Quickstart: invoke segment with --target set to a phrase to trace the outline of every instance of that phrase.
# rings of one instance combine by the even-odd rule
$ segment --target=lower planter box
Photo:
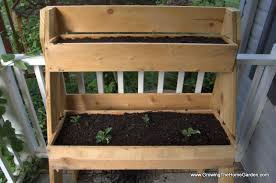
[[[220,124],[224,129],[230,142],[230,145],[212,145],[178,146],[103,146],[105,145],[93,146],[67,145],[55,145],[55,142],[62,128],[63,122],[61,122],[58,128],[58,130],[48,148],[49,161],[51,168],[63,170],[63,169],[72,170],[113,170],[136,169],[201,169],[225,167],[233,167],[235,148],[234,141],[229,132],[223,123]],[[94,113],[115,114],[119,115],[125,112],[145,112],[143,111],[123,111],[90,111],[90,113]],[[221,119],[219,118],[217,113],[210,111],[196,110],[190,112],[197,113],[212,113],[221,123]],[[187,113],[187,111],[179,110],[175,110],[172,112],[182,112]]]

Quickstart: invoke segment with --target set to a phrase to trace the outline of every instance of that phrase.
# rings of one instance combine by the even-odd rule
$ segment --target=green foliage
[[[13,54],[2,54],[1,56],[0,54],[0,58],[5,62],[11,61],[15,59],[15,55]]]
[[[0,183],[5,183],[6,181],[5,176],[1,170],[0,171]]]
[[[73,123],[78,123],[80,118],[80,116],[78,115],[74,116],[70,116],[70,122]]]
[[[10,143],[10,144],[14,151],[19,152],[23,150],[23,141],[16,136],[15,130],[12,126],[10,121],[6,120],[3,125],[0,125],[0,143],[1,141],[0,147],[1,149],[5,148],[5,144]]]
[[[239,8],[239,4],[240,0],[192,0],[192,5],[197,6],[209,6],[228,7],[232,7]]]
[[[196,134],[200,134],[200,131],[192,128],[190,126],[188,129],[184,129],[181,131],[182,135],[186,138],[190,138],[191,136]]]
[[[149,114],[145,114],[142,118],[147,128],[148,126],[149,128],[150,123],[150,119],[148,115]]]
[[[24,42],[22,43],[28,45],[27,54],[33,55],[37,55],[41,53],[41,49],[39,35],[39,16],[37,16],[31,15],[33,16],[29,16],[28,19],[24,19],[23,24],[23,31],[24,37],[25,39],[21,40]]]
[[[26,70],[28,69],[27,64],[20,60],[15,59],[15,56],[12,54],[2,54],[1,56],[0,54],[0,59],[1,59],[5,62],[6,62],[10,61],[11,63],[9,65],[13,63],[15,67],[16,67],[22,70]],[[2,67],[6,67],[4,66],[2,65]]]
[[[40,174],[45,172],[48,170],[42,169],[41,170],[40,163],[41,165],[41,160],[37,158],[33,158],[35,159],[32,159],[32,161],[25,161],[23,164],[23,166],[22,171],[26,173],[26,175],[25,175],[23,183],[32,183],[36,182],[36,181],[40,175]]]
[[[10,144],[13,149],[17,152],[19,152],[23,150],[23,142],[21,139],[17,138],[17,136],[15,132],[15,130],[12,126],[10,121],[8,120],[4,121],[3,116],[2,116],[5,112],[6,111],[5,106],[7,104],[7,100],[4,98],[3,93],[0,89],[0,110],[1,120],[5,122],[2,124],[0,124],[0,149],[1,151],[6,148],[5,145],[6,144]]]
[[[7,100],[4,98],[3,93],[0,89],[0,115],[2,116],[6,111],[5,105],[7,104]]]
[[[159,5],[163,5],[167,4],[167,1],[169,0],[156,0],[156,4]]]
[[[98,131],[96,137],[96,143],[107,144],[109,144],[110,143],[112,138],[111,134],[112,128],[106,128],[106,129]]]

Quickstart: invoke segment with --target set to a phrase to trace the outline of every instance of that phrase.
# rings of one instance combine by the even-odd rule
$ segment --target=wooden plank
[[[184,80],[185,74],[185,72],[179,72],[178,75],[177,85],[176,89],[176,93],[182,93],[183,89]]]
[[[178,109],[209,109],[209,105],[212,94],[191,94],[187,93],[179,94],[172,93],[160,94],[149,93],[145,94],[93,94],[77,95],[79,94],[66,95],[65,110],[76,110],[80,111],[91,110],[144,110],[152,110],[171,109],[169,110]]]
[[[237,44],[195,44],[177,43],[175,44],[167,43],[91,43],[70,43],[66,44],[48,44],[46,52],[46,63],[49,67],[49,71],[56,72],[68,72],[113,71],[178,71],[201,72],[230,72],[233,70],[237,48]]]
[[[122,93],[120,94],[124,93],[124,73],[122,72],[117,72],[118,82],[118,93]]]
[[[61,6],[57,8],[64,27],[63,30],[66,32],[180,32],[213,33],[220,33],[222,28],[222,23],[224,19],[225,8],[188,7],[164,6],[118,6],[114,5],[108,6],[103,5],[101,6]]]
[[[54,169],[50,168],[49,169],[49,182],[52,183],[63,183],[63,171],[61,170],[58,171]]]
[[[88,169],[101,170],[110,169],[108,170],[118,169],[116,170],[123,169],[199,169],[225,167],[229,167],[233,166],[234,158],[234,147],[230,145],[212,146],[155,146],[157,147],[149,146],[59,146],[49,145],[48,148],[50,168],[61,169],[67,169],[84,170]]]
[[[44,29],[44,31],[42,31],[40,39],[41,39],[44,44],[43,43],[44,47],[46,43],[46,46],[48,42],[52,39],[59,34],[59,24],[57,21],[57,15],[58,17],[57,9],[54,7],[47,7],[41,11],[42,13],[42,17],[44,20],[41,24],[41,30]],[[43,37],[44,35],[44,38]],[[44,40],[44,43],[43,41]],[[46,50],[46,47],[45,48]]]
[[[45,15],[46,8],[44,8],[40,10],[40,26],[39,31],[40,41],[43,53],[45,53],[45,27],[48,22],[44,19],[46,18]]]
[[[53,135],[58,128],[60,121],[61,117],[65,116],[64,115],[64,101],[65,95],[64,84],[63,80],[62,73],[54,73],[46,72],[46,90],[49,91],[47,97],[46,101],[47,103],[46,107],[47,121],[47,129],[48,143],[51,140]]]
[[[201,93],[203,85],[203,82],[205,73],[203,72],[198,72],[196,85],[195,89],[195,93]]]
[[[229,175],[229,174],[233,174],[234,173],[234,169],[233,167],[231,168],[219,168],[219,173],[221,177],[218,178],[218,183],[234,183],[234,176]]]
[[[103,76],[103,72],[96,72],[97,82],[98,92],[99,94],[103,94],[104,92],[104,83]]]
[[[239,12],[237,9],[231,8],[227,8],[225,14],[223,23],[222,32],[221,34],[227,37],[234,42],[238,44],[239,44],[240,40],[239,24],[240,24]]]
[[[144,72],[143,71],[139,71],[138,74],[138,93],[144,93]]]
[[[163,72],[158,72],[158,80],[157,93],[163,93],[164,85],[164,77],[165,73]]]
[[[217,73],[215,84],[213,91],[213,95],[211,103],[211,108],[217,110],[220,116],[227,127],[231,133],[234,138],[236,135],[235,130],[236,132],[236,79],[236,67],[232,73]]]

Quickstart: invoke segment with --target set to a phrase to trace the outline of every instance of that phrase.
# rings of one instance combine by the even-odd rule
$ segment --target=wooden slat
[[[59,125],[61,117],[65,116],[64,115],[64,103],[65,95],[64,84],[63,80],[62,73],[54,73],[46,72],[46,88],[48,92],[46,101],[47,103],[46,107],[47,121],[47,129],[48,143],[51,140],[53,135],[57,129]]]
[[[236,86],[236,67],[232,73],[217,73],[216,78],[216,79],[213,91],[213,96],[212,100],[211,105],[213,109],[217,110],[224,123],[227,127],[231,133],[234,138],[236,135],[236,95],[237,91]]]
[[[234,180],[234,176],[230,176],[227,174],[234,174],[234,168],[232,167],[228,168],[219,168],[219,172],[218,173],[222,176],[218,178],[218,183],[232,183],[236,182]]]
[[[237,48],[237,44],[210,44],[160,43],[81,43],[70,43],[66,44],[49,44],[46,51],[46,63],[49,67],[49,70],[53,72],[63,72],[108,71],[178,71],[201,72],[230,72],[233,70]]]
[[[164,77],[165,73],[163,72],[158,72],[158,80],[157,93],[163,93],[164,83]]]
[[[144,93],[144,72],[143,71],[139,71],[138,74],[138,93]]]
[[[239,31],[240,27],[239,23],[240,25],[239,11],[236,9],[232,8],[228,8],[225,13],[222,30],[222,32],[221,34],[227,37],[233,41],[234,42],[238,44],[239,44],[240,40],[240,33]]]
[[[118,82],[118,93],[124,93],[124,73],[122,72],[117,72]]]
[[[63,170],[60,170],[58,171],[51,168],[49,168],[49,179],[50,183],[63,183]]]
[[[74,94],[66,96],[65,110],[77,110],[81,111],[90,110],[125,110],[145,110],[149,109],[153,110],[170,109],[170,110],[177,109],[209,109],[209,104],[212,94],[190,94],[186,93],[180,94],[169,93],[165,94],[160,94],[149,93],[145,94],[88,94],[82,95]]]
[[[77,80],[79,93],[83,94],[86,93],[85,88],[84,74],[82,73],[77,73]]]
[[[104,83],[103,76],[103,72],[96,72],[97,82],[98,92],[99,94],[103,94],[104,92]]]
[[[179,7],[167,6],[119,6],[114,5],[110,6],[65,6],[57,7],[60,17],[64,25],[63,32],[186,32],[209,33],[220,33],[222,28],[222,23],[224,19],[225,8]]]
[[[176,89],[176,93],[182,93],[183,89],[184,80],[185,74],[185,72],[179,72],[178,75],[177,85]]]
[[[206,168],[231,167],[234,161],[234,147],[230,145],[214,146],[160,146],[156,147],[148,146],[56,146],[50,145],[48,147],[49,159],[51,168],[60,169],[66,168],[67,169],[84,170],[89,169],[102,170],[107,169],[111,170],[116,169],[189,169]]]
[[[44,21],[42,21],[41,26],[42,27],[40,27],[42,31],[40,35],[40,39],[42,40],[44,46],[53,38],[59,34],[59,28],[57,20],[58,15],[57,10],[55,7],[47,7],[41,11],[42,13],[42,18],[44,18]],[[44,39],[44,43],[43,41]],[[45,30],[42,30],[43,29]]]
[[[205,73],[203,72],[198,72],[196,85],[195,88],[195,93],[201,93],[202,90],[204,77]]]

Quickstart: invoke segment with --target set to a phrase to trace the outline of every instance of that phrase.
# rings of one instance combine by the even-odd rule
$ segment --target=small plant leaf
[[[19,69],[23,70],[27,70],[28,68],[26,64],[22,61],[21,60],[17,60],[14,62],[14,66],[18,68]]]
[[[111,126],[110,128],[106,128],[105,131],[106,134],[109,134],[112,130]]]
[[[188,133],[186,129],[183,129],[182,132],[183,135],[186,136],[187,136]]]
[[[11,61],[15,59],[15,55],[13,54],[2,54],[1,57],[1,59],[5,62]]]

